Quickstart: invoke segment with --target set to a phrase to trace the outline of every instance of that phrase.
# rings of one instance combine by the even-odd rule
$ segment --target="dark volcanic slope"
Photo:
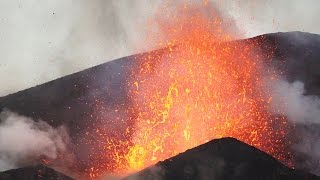
[[[72,180],[72,178],[71,178],[59,173],[52,169],[42,165],[36,165],[38,166],[33,166],[22,168],[10,170],[4,172],[0,172],[0,180]]]
[[[140,55],[135,55],[108,62],[65,77],[0,98],[0,110],[7,108],[22,115],[28,116],[37,119],[41,119],[54,126],[66,124],[70,131],[72,141],[75,145],[74,152],[79,161],[80,169],[88,167],[88,163],[96,163],[91,159],[87,159],[87,153],[93,149],[95,149],[86,144],[86,137],[85,133],[88,129],[92,129],[92,126],[103,123],[107,124],[110,119],[105,117],[113,117],[113,113],[117,110],[117,116],[125,117],[128,116],[126,108],[130,103],[130,99],[127,95],[127,91],[126,86],[129,74],[131,69],[138,66],[140,62],[134,58]],[[262,45],[256,50],[264,52],[261,54],[271,54],[266,52],[272,50],[275,52],[272,56],[265,56],[265,61],[269,62],[270,66],[274,67],[284,72],[284,76],[292,82],[298,80],[304,82],[306,87],[306,93],[320,96],[320,36],[308,33],[295,32],[283,33],[268,34],[245,40],[238,40],[243,43],[255,41],[259,41]],[[119,126],[116,128],[126,128],[126,126]],[[100,152],[95,152],[98,158]],[[161,54],[160,50],[156,52]],[[125,129],[117,129],[120,131]]]
[[[130,101],[126,95],[126,85],[129,71],[140,63],[134,58],[140,55],[136,55],[115,60],[60,78],[47,83],[0,98],[0,110],[6,108],[21,114],[35,118],[40,118],[55,126],[64,123],[69,124],[71,129],[77,130],[72,126],[77,122],[79,127],[84,125],[91,120],[92,110],[96,100],[104,102],[106,106],[112,106],[121,104]],[[291,32],[289,33],[282,33],[268,34],[245,40],[240,40],[241,42],[260,41],[262,46],[257,50],[264,52],[274,49],[274,54],[270,57],[265,57],[268,62],[274,67],[283,71],[288,80],[292,82],[298,80],[304,82],[308,94],[320,95],[320,35],[298,32]]]
[[[158,163],[154,166],[125,178],[127,180],[133,179],[146,180],[159,180],[163,179],[168,180],[247,180],[320,180],[320,177],[310,174],[290,169],[283,165],[267,154],[253,147],[232,138],[224,138],[211,141],[166,160]]]
[[[65,123],[69,124],[72,129],[72,124],[81,123],[85,123],[83,120],[89,121],[93,103],[98,99],[112,105],[122,103],[126,101],[124,86],[128,70],[133,65],[132,61],[134,57],[125,57],[90,68],[34,87],[0,98],[0,109],[7,108],[13,111],[36,119],[40,118],[55,126]]]
[[[306,94],[310,94],[320,96],[320,35],[308,33],[296,32],[292,32],[288,33],[279,33],[269,34],[258,37],[253,38],[250,40],[255,40],[262,41],[261,50],[264,52],[273,49],[274,53],[272,57],[265,57],[266,61],[271,61],[270,65],[283,72],[289,82],[300,81],[304,83],[306,91]]]

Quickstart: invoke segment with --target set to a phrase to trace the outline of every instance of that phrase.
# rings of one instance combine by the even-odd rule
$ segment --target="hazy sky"
[[[22,90],[107,61],[135,53],[133,45],[140,40],[143,35],[139,29],[145,21],[159,5],[160,0],[154,0],[151,4],[149,0],[49,0],[0,0],[0,96]],[[264,33],[282,31],[306,31],[320,34],[320,0],[215,0],[217,7],[226,15],[233,18],[238,28],[243,31],[246,38]]]

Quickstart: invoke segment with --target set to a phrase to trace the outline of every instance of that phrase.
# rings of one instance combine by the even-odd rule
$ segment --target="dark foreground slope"
[[[22,168],[10,170],[4,172],[0,172],[0,180],[71,180],[73,179],[60,173],[52,169],[42,165],[36,165],[38,166],[33,166]]]
[[[220,139],[214,140],[187,151],[169,159],[168,159],[142,171],[125,178],[125,180],[135,179],[142,180],[213,180],[320,180],[320,177],[300,171],[291,169],[283,165],[267,154],[255,148],[233,138],[224,138]]]
[[[148,168],[142,171],[125,178],[123,180],[208,180],[290,180],[320,180],[320,177],[301,171],[291,169],[283,165],[267,154],[255,148],[233,138],[223,138],[221,139],[213,140],[207,143],[186,151],[174,157],[158,163],[154,166]],[[57,172],[45,166],[40,165],[0,172],[0,180],[44,180],[48,179],[53,180],[72,180],[71,178]]]
[[[0,110],[9,109],[14,112],[36,119],[41,119],[53,126],[66,125],[70,133],[75,160],[80,172],[99,161],[100,163],[104,159],[99,159],[104,152],[86,142],[92,141],[91,137],[87,137],[86,132],[92,130],[94,125],[105,124],[110,124],[116,111],[118,116],[124,117],[129,116],[126,110],[131,101],[127,94],[127,84],[131,70],[140,65],[139,55],[134,55],[105,63],[52,81],[38,86],[5,96],[0,98]],[[291,82],[300,81],[304,83],[307,94],[320,96],[320,36],[313,34],[297,32],[291,32],[289,33],[282,33],[268,34],[245,40],[241,40],[232,43],[246,43],[259,42],[260,46],[255,50],[267,55],[262,58],[273,68],[279,69],[287,80]],[[309,163],[313,158],[306,153],[296,164],[298,168],[300,164]],[[124,131],[132,122],[126,122],[117,126],[117,131]],[[309,127],[317,127],[310,123]],[[161,50],[155,52],[161,54]],[[271,55],[269,51],[275,52]]]

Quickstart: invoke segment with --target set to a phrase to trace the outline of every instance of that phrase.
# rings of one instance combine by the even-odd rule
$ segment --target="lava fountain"
[[[261,149],[284,163],[289,164],[288,158],[290,154],[287,148],[289,142],[286,138],[286,131],[289,126],[286,119],[282,117],[275,117],[267,110],[272,98],[266,90],[264,82],[266,78],[263,63],[259,60],[261,56],[253,50],[259,43],[242,43],[235,41],[236,35],[227,29],[225,22],[214,8],[207,3],[199,5],[191,4],[177,6],[174,11],[169,8],[162,9],[160,13],[166,16],[157,16],[157,32],[162,35],[155,33],[146,34],[147,39],[151,39],[166,48],[137,56],[137,61],[141,62],[139,68],[133,70],[128,82],[129,88],[129,95],[133,102],[130,108],[134,125],[127,128],[126,132],[118,132],[128,134],[127,139],[115,141],[112,137],[106,137],[108,146],[105,151],[108,157],[112,156],[112,172],[123,174],[139,170],[206,142],[215,138],[228,137],[233,137]],[[276,78],[276,74],[272,74],[269,78]],[[205,8],[206,13],[198,9]]]

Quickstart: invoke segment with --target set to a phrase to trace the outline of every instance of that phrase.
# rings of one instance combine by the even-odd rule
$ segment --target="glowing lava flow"
[[[144,60],[139,71],[134,73],[131,94],[138,115],[131,140],[134,145],[130,147],[126,157],[130,169],[138,170],[152,164],[170,157],[215,138],[231,136],[250,144],[274,156],[280,160],[285,161],[286,152],[284,140],[287,123],[284,118],[274,118],[266,109],[271,98],[268,93],[263,91],[264,84],[263,67],[257,56],[252,52],[256,44],[225,43],[221,42],[233,39],[232,35],[224,30],[221,19],[215,14],[211,14],[212,20],[196,12],[187,18],[173,17],[169,23],[159,23],[164,34],[169,34],[168,49],[161,54],[149,53],[139,58]],[[184,6],[177,14],[189,14],[197,11]]]
[[[159,43],[166,44],[168,48],[155,52],[146,53],[138,58],[142,63],[138,70],[134,70],[129,83],[130,89],[129,95],[133,101],[132,109],[134,116],[135,126],[127,129],[130,134],[130,139],[126,141],[119,141],[115,143],[108,139],[109,145],[106,154],[113,154],[114,171],[124,173],[135,171],[175,155],[188,149],[199,145],[215,138],[228,137],[234,137],[258,148],[272,155],[283,162],[287,162],[288,153],[286,149],[287,142],[285,140],[287,123],[285,118],[274,117],[267,111],[271,98],[264,90],[263,64],[259,61],[259,56],[252,51],[258,44],[252,44],[236,42],[226,42],[234,39],[233,35],[226,30],[219,16],[211,9],[208,16],[194,8],[183,6],[170,16],[169,20],[158,20],[160,31],[166,35],[165,41],[162,36],[152,38],[159,38]]]

